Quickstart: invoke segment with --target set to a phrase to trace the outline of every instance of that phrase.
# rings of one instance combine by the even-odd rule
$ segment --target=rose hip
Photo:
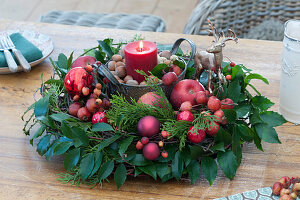
[[[291,179],[287,176],[283,176],[285,177],[281,177],[278,182],[282,183],[283,187],[287,189],[288,188],[289,188],[291,184]]]
[[[169,70],[170,72],[174,72],[178,77],[181,73],[181,71],[180,67],[179,67],[176,65],[172,65],[172,66]]]
[[[206,105],[208,101],[208,97],[206,93],[206,91],[199,91],[198,93],[197,91],[196,98],[196,102],[199,104]]]
[[[77,117],[82,121],[88,121],[90,119],[91,115],[90,113],[86,107],[82,107],[78,110],[77,115]]]
[[[177,81],[177,76],[175,72],[170,72],[166,73],[162,78],[162,81],[164,85],[168,86]]]
[[[76,103],[71,104],[68,109],[68,113],[71,115],[76,117],[77,115],[78,110],[83,106],[78,102],[74,102]]]
[[[149,138],[147,137],[142,137],[141,142],[144,146],[145,145],[149,143]]]
[[[192,109],[192,105],[190,101],[185,101],[187,102],[183,102],[180,107],[180,111],[190,111]]]
[[[232,80],[232,75],[226,75],[226,80],[229,80],[227,81]]]
[[[80,97],[79,95],[76,95],[73,97],[73,101],[79,101]]]
[[[163,141],[159,141],[158,145],[159,147],[163,147],[164,145]]]
[[[272,191],[274,195],[280,195],[280,191],[284,188],[283,187],[282,183],[278,182],[274,183],[274,184],[272,188]]]
[[[209,97],[207,104],[207,106],[210,110],[215,111],[219,110],[221,107],[221,101],[217,98],[214,96],[210,96],[212,97]]]
[[[102,85],[99,83],[97,83],[96,86],[97,89],[100,90],[102,89]]]
[[[93,67],[90,65],[86,65],[85,68],[86,71],[90,73],[93,72]]]
[[[164,150],[161,154],[162,157],[167,158],[168,156],[168,152]]]
[[[138,141],[136,145],[136,149],[140,150],[143,149],[144,145],[140,142],[142,141]]]
[[[95,88],[93,92],[95,95],[99,97],[101,94],[101,90],[100,90],[96,88]]]
[[[90,92],[88,87],[83,87],[82,89],[82,93],[84,96],[88,96]]]

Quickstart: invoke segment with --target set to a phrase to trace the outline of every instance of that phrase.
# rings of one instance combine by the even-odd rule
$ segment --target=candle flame
[[[139,47],[142,52],[143,50],[143,41],[140,41],[139,43]]]

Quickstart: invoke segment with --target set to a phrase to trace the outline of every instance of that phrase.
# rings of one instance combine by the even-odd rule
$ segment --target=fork
[[[4,51],[5,58],[8,65],[10,71],[12,72],[16,72],[18,69],[18,67],[9,50],[8,46],[6,46],[5,40],[3,36],[0,40],[0,45],[1,43],[2,49],[0,49]]]
[[[7,35],[6,34],[6,39],[9,50],[10,48],[18,60],[20,64],[23,68],[23,69],[25,72],[29,72],[31,69],[31,67],[27,60],[26,60],[22,54],[19,50],[15,48],[15,46],[12,41],[10,37]]]

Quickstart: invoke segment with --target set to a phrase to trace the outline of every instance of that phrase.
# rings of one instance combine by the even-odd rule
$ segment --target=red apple
[[[193,130],[194,126],[190,127],[190,128],[188,132],[188,136],[187,136],[190,141],[194,143],[198,143],[202,142],[205,138],[205,131],[201,129],[195,130]]]
[[[176,83],[177,79],[177,76],[175,72],[169,72],[167,73],[162,77],[162,81],[164,85],[168,86],[174,84],[172,83]]]
[[[95,63],[96,61],[96,59],[94,57],[90,56],[82,56],[78,58],[73,62],[73,63],[71,67],[71,68],[80,67],[85,67],[87,65],[91,65]]]
[[[224,112],[220,109],[216,111],[215,111],[213,115],[215,115],[216,116],[218,121],[216,122],[221,123],[225,120],[225,117]]]
[[[211,123],[210,121],[209,126],[210,124],[210,128],[207,128],[206,131],[207,134],[214,137],[216,136],[218,131],[219,131],[220,127],[220,125],[216,122]]]
[[[154,135],[159,133],[160,131],[160,123],[155,117],[151,116],[146,116],[142,118],[141,118],[138,123],[137,127],[138,131],[142,136],[147,137],[152,137]]]
[[[197,92],[196,97],[196,102],[199,104],[206,105],[208,100],[208,94],[207,96],[206,91],[199,91],[201,92]]]
[[[159,101],[161,101],[162,97],[153,92],[149,92],[140,97],[137,103],[140,104],[142,103],[147,104],[153,106],[157,106],[161,108],[162,108],[162,105],[159,104]]]
[[[154,160],[159,157],[160,153],[160,151],[158,145],[155,143],[149,143],[145,145],[143,149],[143,154],[146,159],[150,160]]]
[[[194,118],[193,114],[189,111],[183,111],[179,113],[177,117],[177,121],[180,121],[181,120],[193,122],[195,118]]]
[[[170,100],[175,109],[181,108],[180,107],[183,102],[190,101],[192,105],[196,105],[197,103],[195,100],[196,96],[196,93],[200,91],[204,91],[205,90],[202,84],[195,80],[189,79],[184,79],[176,84],[173,89],[171,93]]]
[[[209,97],[207,104],[207,106],[210,110],[215,111],[219,110],[221,108],[221,104],[220,100],[216,97],[214,96],[210,96],[212,97]]]
[[[190,111],[192,109],[192,105],[190,101],[185,101],[187,102],[183,102],[181,105],[179,110],[182,111]]]
[[[227,99],[223,99],[221,102],[221,109],[233,109],[234,107],[233,101],[229,98],[225,98]]]

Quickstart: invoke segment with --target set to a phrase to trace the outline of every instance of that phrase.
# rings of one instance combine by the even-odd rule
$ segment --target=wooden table
[[[203,176],[194,185],[190,185],[188,181],[170,181],[164,184],[149,178],[139,178],[127,180],[125,185],[118,190],[113,183],[104,183],[102,191],[98,188],[90,189],[84,185],[79,188],[63,184],[56,180],[58,173],[64,171],[61,157],[55,158],[49,162],[39,156],[35,150],[29,143],[29,138],[22,133],[23,123],[20,117],[27,107],[33,103],[33,93],[40,84],[40,74],[44,73],[44,78],[48,78],[53,70],[48,60],[33,68],[30,73],[19,73],[8,75],[1,75],[0,80],[0,190],[0,199],[112,199],[116,198],[127,199],[211,199],[260,188],[271,185],[282,176],[290,176],[299,175],[300,163],[300,127],[290,123],[277,128],[282,145],[263,143],[265,152],[261,152],[252,144],[246,144],[243,148],[243,160],[234,180],[230,181],[219,171],[215,182],[211,188]],[[272,110],[278,110],[282,42],[249,40],[241,39],[238,45],[228,42],[224,54],[237,63],[241,63],[268,78],[271,85],[265,85],[259,81],[255,82],[255,86],[261,90],[263,94],[276,103]],[[133,31],[67,26],[60,25],[9,21],[2,21],[0,23],[0,31],[11,29],[29,29],[51,36],[55,44],[55,49],[51,56],[55,60],[60,52],[68,54],[75,50],[76,55],[82,54],[82,49],[86,49],[97,45],[96,40],[109,37],[120,40],[132,39],[137,32]],[[209,37],[162,33],[139,32],[149,40],[171,45],[178,37],[185,37],[194,41],[200,49],[205,49],[213,38]]]

